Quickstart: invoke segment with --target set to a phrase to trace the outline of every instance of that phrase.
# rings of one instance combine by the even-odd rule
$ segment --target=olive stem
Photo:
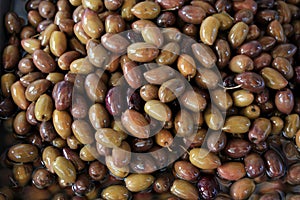
[[[230,90],[237,89],[242,87],[242,84],[236,86],[230,87],[226,87],[220,84],[217,84],[225,90]]]
[[[190,82],[191,78],[191,76],[189,74],[187,77],[188,82]]]
[[[181,145],[179,145],[189,156],[190,154],[186,148]]]
[[[223,130],[221,131],[228,130],[228,128],[226,127],[224,127],[220,129]]]
[[[35,34],[37,35],[34,35],[30,38],[37,38],[41,35],[39,34]]]
[[[16,187],[14,188],[18,187],[18,186],[17,182],[12,178],[14,177],[9,176],[9,178],[13,185],[12,187]]]
[[[167,151],[173,152],[173,150],[169,147],[171,146],[167,146],[165,147],[169,150]]]

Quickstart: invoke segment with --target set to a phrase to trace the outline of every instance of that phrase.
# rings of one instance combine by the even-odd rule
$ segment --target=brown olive
[[[15,117],[13,122],[13,126],[15,133],[21,136],[23,136],[27,134],[31,129],[31,125],[28,121],[27,123],[26,116],[26,112],[24,111],[22,111],[18,113]]]
[[[265,118],[256,118],[252,124],[252,126],[249,131],[248,136],[249,140],[254,143],[260,143],[267,139],[268,136],[271,132],[271,123],[269,119]]]
[[[285,173],[285,164],[279,154],[277,153],[273,150],[269,150],[264,154],[264,158],[266,162],[266,171],[269,177],[273,178],[277,178],[282,177]]]
[[[19,33],[21,30],[21,24],[19,16],[16,13],[12,12],[8,12],[5,16],[5,26],[7,31],[12,34],[13,33]]]
[[[42,189],[49,186],[54,182],[54,178],[52,174],[50,172],[43,168],[39,168],[35,170],[32,175],[32,182],[37,188]]]
[[[172,175],[169,173],[163,173],[159,175],[156,179],[153,184],[153,188],[155,192],[160,193],[167,192],[170,188],[174,179],[173,175]]]
[[[80,159],[80,158],[77,152],[70,150],[72,149],[67,148],[63,148],[63,151],[64,157],[71,161],[74,166],[76,169],[76,170],[80,171],[84,169],[86,167],[84,161]]]
[[[213,133],[210,133],[207,139],[207,146],[210,151],[215,152],[219,152],[223,149],[225,148],[227,141],[227,137],[225,133],[223,132],[219,133],[215,132],[211,132]]]
[[[106,175],[107,171],[107,168],[102,163],[98,161],[93,161],[95,162],[90,163],[89,168],[89,174],[92,179],[96,181],[102,180]]]
[[[38,150],[36,146],[29,144],[17,144],[11,147],[10,148],[7,154],[8,158],[15,162],[21,162],[23,163],[32,162],[36,159],[38,158]]]
[[[250,153],[252,154],[248,154],[244,159],[245,167],[247,174],[250,178],[254,178],[259,176],[263,174],[265,170],[265,165],[263,160],[260,155],[255,153]]]
[[[226,154],[227,155],[233,158],[239,158],[243,157],[249,153],[251,149],[251,144],[247,140],[236,138],[230,138],[232,139],[228,140],[227,144],[224,150]]]
[[[244,168],[245,167],[243,163],[239,162],[227,162],[218,167],[217,170],[220,177],[227,180],[235,180],[235,181],[240,179],[246,175],[246,172]]]
[[[54,3],[53,3],[50,1],[41,1],[39,4],[38,8],[39,10],[39,14],[44,18],[49,19],[54,17],[56,11],[56,7],[55,7]]]
[[[72,190],[73,190],[75,194],[81,196],[86,195],[94,189],[94,184],[92,183],[87,175],[88,174],[81,174],[77,179],[75,183],[72,186]]]
[[[187,161],[178,161],[174,163],[173,170],[174,175],[179,178],[188,181],[193,182],[197,180],[200,175],[200,171],[193,165],[189,162]]]
[[[236,200],[241,199],[246,199],[254,192],[255,188],[255,184],[253,180],[248,178],[244,178],[239,180],[233,184],[231,185],[230,192],[231,196]]]
[[[46,122],[42,122],[40,125],[39,131],[42,139],[44,141],[50,142],[54,140],[57,136],[57,132],[56,132],[54,127],[52,123],[48,121],[44,121]]]
[[[18,164],[13,166],[13,173],[14,177],[17,182],[19,186],[24,187],[30,181],[32,170],[33,172],[33,168],[31,164]]]
[[[155,136],[155,140],[158,145],[164,147],[169,147],[173,142],[173,136],[171,132],[165,129],[163,129],[159,131]]]
[[[189,181],[181,180],[178,179],[174,181],[172,186],[170,190],[172,194],[173,194],[182,199],[197,200],[199,195],[197,190],[195,186],[188,182]]]
[[[292,111],[294,107],[294,96],[291,90],[289,89],[284,89],[282,90],[277,92],[275,96],[275,104],[278,110],[283,113],[286,114],[290,114]]]

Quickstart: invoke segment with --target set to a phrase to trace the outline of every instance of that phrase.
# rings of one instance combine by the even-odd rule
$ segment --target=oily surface
[[[190,199],[299,199],[300,147],[300,98],[299,94],[300,74],[300,0],[243,0],[239,1],[223,0],[160,0],[152,1],[118,0],[28,0],[25,5],[19,4],[25,15],[19,10],[2,12],[4,1],[0,1],[0,13],[4,15],[1,21],[1,64],[0,121],[2,137],[5,148],[1,150],[0,175],[0,199],[103,199],[107,200],[146,199],[173,200]],[[3,34],[9,39],[3,40]]]

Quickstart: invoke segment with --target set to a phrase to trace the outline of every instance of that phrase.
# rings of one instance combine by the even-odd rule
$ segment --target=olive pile
[[[3,135],[2,139],[7,147],[1,154],[0,187],[0,199],[71,199],[75,200],[96,199],[112,200],[141,199],[146,200],[251,199],[255,200],[280,199],[295,200],[300,198],[299,188],[300,180],[300,97],[299,93],[300,75],[300,0],[154,0],[29,0],[26,5],[27,17],[26,21],[13,12],[5,14],[5,28],[9,39],[2,53],[0,115]]]

